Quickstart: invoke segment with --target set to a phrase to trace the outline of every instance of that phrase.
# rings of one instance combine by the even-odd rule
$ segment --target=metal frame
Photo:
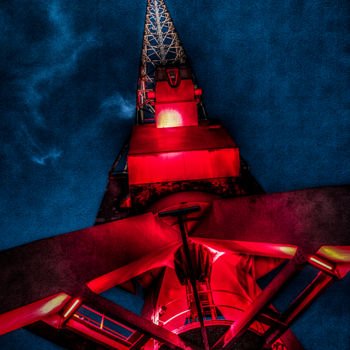
[[[282,314],[275,312],[268,308],[272,303],[277,295],[290,283],[293,276],[301,272],[308,262],[307,256],[299,248],[293,258],[288,263],[259,295],[245,312],[242,318],[238,321],[231,325],[230,329],[213,345],[212,350],[229,349],[242,337],[249,327],[255,321],[259,321],[269,326],[269,328],[263,335],[265,342],[262,349],[272,349],[274,345],[296,320],[316,299],[333,282],[338,278],[337,274],[333,272],[326,273],[321,269],[316,278],[297,296],[297,297]]]
[[[205,350],[210,350],[208,338],[204,322],[203,312],[199,295],[196,282],[197,282],[195,277],[191,259],[190,252],[188,244],[188,238],[186,230],[184,223],[183,216],[190,213],[200,211],[200,206],[195,206],[191,207],[175,210],[158,213],[159,217],[163,217],[170,216],[177,217],[182,239],[186,260],[188,267],[189,275],[195,301],[196,307],[198,313],[198,317],[201,328],[201,332],[203,345]]]
[[[148,0],[147,5],[140,65],[137,92],[137,106],[136,123],[144,123],[146,119],[144,114],[154,115],[154,108],[147,96],[147,92],[152,91],[155,85],[155,70],[158,65],[172,65],[183,64],[187,62],[186,55],[168,10],[165,4],[164,0]]]

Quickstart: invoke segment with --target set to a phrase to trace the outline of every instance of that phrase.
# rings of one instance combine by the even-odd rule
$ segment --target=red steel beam
[[[130,348],[129,350],[136,350],[141,349],[141,347],[147,343],[151,338],[149,335],[144,335],[138,339]]]
[[[334,275],[331,275],[321,271],[316,277],[299,295],[281,316],[281,321],[289,327],[296,321],[296,320],[315,300],[336,278]],[[269,330],[265,345],[268,350],[274,342],[286,331],[286,328],[276,328],[273,330]]]
[[[204,323],[204,321],[201,304],[197,288],[196,279],[194,273],[193,267],[188,244],[188,238],[183,219],[183,215],[194,212],[200,211],[200,206],[195,206],[193,207],[183,208],[175,210],[165,212],[161,212],[158,214],[160,217],[173,216],[177,217],[180,230],[182,238],[185,255],[189,273],[190,281],[192,288],[199,320],[201,328],[201,332],[203,345],[205,350],[210,350],[206,329]]]
[[[84,296],[84,303],[107,315],[112,318],[117,320],[161,342],[166,344],[173,349],[200,350],[196,346],[183,340],[176,334],[171,332],[136,314],[93,292],[86,292]]]
[[[349,210],[350,206],[350,185],[345,186],[334,186],[287,192],[240,197],[231,199],[214,200],[210,209],[194,231],[193,236],[197,238],[227,241],[257,242],[285,246],[285,245],[296,246],[304,250],[311,250],[315,252],[322,246],[350,246],[349,232],[350,222]]]
[[[232,324],[230,328],[216,343],[213,347],[212,350],[226,349],[233,345],[237,340],[249,327],[256,318],[266,306],[270,305],[274,298],[291,277],[300,272],[305,265],[306,261],[305,257],[297,251],[295,257],[291,260],[288,263],[277,275],[271,282],[258,296],[245,312],[240,320]]]
[[[151,213],[140,215],[112,222],[37,241],[21,246],[0,252],[0,315],[36,302],[61,292],[71,295],[80,295],[82,289],[86,288],[87,283],[116,270],[126,274],[125,269],[119,269],[128,264],[134,275],[128,271],[128,279],[143,273],[147,262],[142,259],[143,265],[134,266],[130,264],[168,246],[174,242],[180,239],[180,234]],[[117,280],[116,276],[112,277]]]

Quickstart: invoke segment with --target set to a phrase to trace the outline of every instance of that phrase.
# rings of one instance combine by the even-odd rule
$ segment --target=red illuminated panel
[[[166,81],[158,81],[156,84],[156,103],[163,103],[187,101],[194,101],[194,88],[193,83],[191,79],[186,79],[181,81],[178,87],[173,87]]]
[[[156,128],[155,126],[137,125],[133,130],[128,157],[129,185],[174,181],[208,179],[226,177],[236,177],[240,175],[240,168],[239,151],[232,139],[223,127],[219,126],[215,128],[207,126],[191,126],[168,128]]]
[[[132,132],[132,137],[130,142],[129,155],[137,155],[155,153],[162,153],[184,151],[203,150],[227,148],[238,148],[227,132],[223,127],[212,128],[207,126],[195,126],[171,128],[157,128],[153,125],[135,125]]]
[[[184,126],[191,126],[198,125],[198,118],[197,107],[196,102],[182,102],[176,103],[171,103],[155,104],[155,108],[156,124],[157,128],[162,128]]]
[[[162,128],[183,126],[198,125],[198,119],[197,108],[195,100],[194,89],[193,83],[191,79],[186,79],[181,81],[178,87],[171,86],[167,81],[158,81],[156,84],[156,97],[155,110],[156,124],[157,128]]]
[[[239,176],[240,166],[238,148],[228,148],[226,149],[204,150],[181,152],[175,152],[152,154],[144,154],[137,156],[128,156],[129,178],[129,184],[139,184],[172,181],[203,179],[226,177],[234,177]]]

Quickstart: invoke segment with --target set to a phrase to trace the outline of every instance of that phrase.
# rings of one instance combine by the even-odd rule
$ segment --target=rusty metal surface
[[[178,239],[178,233],[163,223],[152,214],[148,213],[106,224],[100,225],[38,241],[0,252],[0,263],[2,267],[0,271],[0,314],[10,310],[36,301],[59,292],[64,291],[71,295],[78,292],[85,287],[85,283],[99,276],[139,259],[148,254]]]
[[[323,245],[350,245],[350,186],[334,186],[271,194],[242,197],[231,199],[214,200],[210,211],[198,226],[193,236],[204,238],[214,238],[218,240],[225,240],[295,245],[306,250],[316,250]]]

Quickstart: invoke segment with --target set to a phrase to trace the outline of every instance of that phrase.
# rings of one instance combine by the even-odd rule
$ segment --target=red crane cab
[[[219,180],[222,188],[222,182],[229,178],[236,178],[240,176],[240,166],[239,149],[224,128],[220,125],[211,125],[206,121],[199,121],[197,107],[201,90],[195,87],[192,77],[192,72],[188,66],[181,66],[177,67],[158,67],[156,73],[156,84],[154,93],[149,93],[148,97],[154,97],[155,117],[155,124],[144,124],[134,125],[128,155],[129,184],[131,196],[133,202],[141,200],[140,196],[150,196],[149,192],[157,186],[157,195],[183,190],[183,183],[196,181],[200,185],[206,182],[206,187],[213,187]]]

